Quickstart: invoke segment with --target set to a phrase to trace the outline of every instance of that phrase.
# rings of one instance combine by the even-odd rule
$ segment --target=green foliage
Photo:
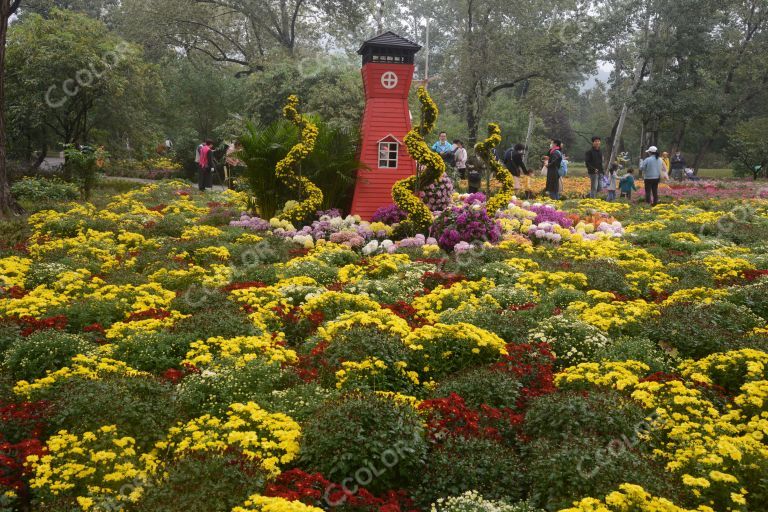
[[[768,278],[763,280],[746,286],[734,287],[731,291],[730,295],[724,299],[724,300],[747,308],[765,320],[768,320]]]
[[[537,441],[531,444],[526,477],[530,485],[529,498],[534,505],[550,510],[559,510],[571,506],[575,496],[603,496],[614,490],[622,483],[634,483],[642,486],[653,495],[669,496],[672,492],[672,483],[661,465],[631,449],[623,438],[615,441],[603,438],[585,437],[580,434],[562,441]]]
[[[239,156],[247,166],[246,173],[251,193],[258,207],[259,216],[268,219],[274,216],[279,206],[290,198],[286,193],[285,188],[275,176],[275,166],[298,141],[298,131],[294,125],[282,118],[265,126],[258,126],[252,123],[247,124],[244,134],[239,138],[242,146]],[[357,171],[360,167],[357,156],[358,135],[353,131],[312,118],[312,122],[318,125],[319,132],[314,151],[301,163],[301,173],[319,186],[323,192],[324,200],[322,208],[327,209],[333,207],[348,208],[351,200],[351,193]]]
[[[508,373],[487,368],[477,368],[452,377],[440,383],[435,391],[435,397],[447,397],[452,393],[456,393],[463,398],[466,405],[471,408],[478,409],[484,404],[496,408],[515,408],[521,386],[520,382]]]
[[[36,149],[46,149],[58,143],[66,144],[91,142],[109,146],[110,150],[125,152],[126,140],[135,148],[147,147],[155,136],[153,113],[158,110],[158,99],[163,92],[156,69],[144,62],[142,52],[113,33],[100,21],[70,10],[53,9],[46,19],[34,14],[24,16],[9,28],[7,56],[7,104],[12,143],[22,149],[31,145]]]
[[[56,330],[50,329],[36,332],[24,338],[19,338],[10,346],[5,355],[4,367],[15,380],[25,380],[29,381],[46,376],[47,371],[54,371],[69,365],[71,358],[79,354],[84,354],[93,348],[93,345],[81,336],[67,333]]]
[[[681,358],[690,358],[699,359],[715,352],[725,351],[738,347],[739,340],[748,332],[757,327],[763,327],[766,322],[745,307],[722,301],[718,301],[708,304],[696,304],[682,303],[674,304],[662,309],[661,314],[644,325],[644,335],[656,343],[669,345],[676,350]]]
[[[734,169],[736,176],[747,175],[756,178],[760,175],[768,176],[768,146],[765,142],[765,134],[768,129],[768,117],[761,117],[743,121],[736,126],[730,135],[728,151],[735,164]]]
[[[141,333],[117,340],[112,354],[113,358],[124,362],[132,368],[142,371],[150,372],[158,375],[171,368],[179,368],[189,348],[191,341],[190,336],[164,332],[156,333]]]
[[[266,479],[258,466],[258,462],[245,460],[242,456],[234,453],[205,453],[201,455],[193,455],[171,462],[165,471],[157,475],[157,479],[149,482],[140,500],[126,508],[127,512],[142,512],[152,510],[171,512],[228,512],[235,507],[242,505],[249,496],[261,492]]]
[[[536,398],[530,405],[525,418],[525,433],[535,439],[544,439],[552,441],[562,440],[572,437],[586,436],[600,438],[608,441],[614,438],[631,437],[636,434],[646,415],[639,405],[614,391],[601,391],[588,394],[573,392],[557,392]]]
[[[451,438],[442,445],[431,451],[427,466],[414,494],[419,503],[426,505],[441,497],[456,495],[469,490],[476,490],[487,499],[515,501],[523,498],[524,486],[524,478],[523,467],[517,454],[498,442],[482,438]]]
[[[95,380],[73,379],[64,386],[57,387],[49,397],[56,404],[48,421],[52,431],[67,430],[73,433],[80,433],[97,430],[104,425],[117,425],[121,433],[136,439],[138,447],[145,450],[151,449],[155,443],[164,437],[169,427],[175,423],[177,416],[176,405],[173,398],[173,386],[150,378],[142,377],[126,377]]]
[[[78,148],[73,145],[67,145],[64,152],[65,156],[65,175],[71,177],[77,185],[82,199],[89,200],[93,189],[98,178],[98,172],[100,171],[101,163],[108,157],[107,153],[101,149],[93,150],[89,148]]]
[[[51,179],[41,178],[25,178],[20,181],[14,183],[11,188],[11,192],[17,200],[33,202],[38,203],[74,200],[80,197],[79,191],[77,187],[71,184],[55,178]]]
[[[421,471],[427,451],[427,443],[424,436],[424,428],[418,414],[411,406],[374,394],[357,394],[348,396],[340,401],[326,403],[315,416],[308,421],[303,431],[301,459],[304,466],[313,471],[318,471],[333,481],[343,481],[346,477],[353,478],[358,471],[359,484],[376,493],[386,490],[405,487],[415,480]],[[371,473],[382,473],[374,478]]]
[[[264,397],[269,397],[273,390],[283,390],[295,381],[295,377],[290,373],[281,369],[278,365],[256,358],[240,368],[227,367],[188,376],[178,385],[177,400],[182,416],[189,419],[205,414],[224,415],[231,403],[246,403],[251,400],[260,403],[265,401]]]
[[[622,337],[617,339],[611,344],[598,351],[596,355],[596,360],[617,361],[626,361],[631,360],[643,362],[649,366],[651,373],[660,372],[673,372],[676,365],[673,357],[648,338],[638,337]]]

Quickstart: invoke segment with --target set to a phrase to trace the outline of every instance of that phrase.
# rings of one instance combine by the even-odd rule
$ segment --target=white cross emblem
[[[396,87],[398,82],[398,76],[393,72],[389,71],[382,74],[381,79],[381,83],[384,88],[388,89],[392,89]]]

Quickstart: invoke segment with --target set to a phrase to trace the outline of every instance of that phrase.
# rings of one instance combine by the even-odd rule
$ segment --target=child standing
[[[627,175],[620,180],[619,185],[621,192],[621,197],[626,197],[628,201],[631,201],[632,190],[637,190],[635,183],[634,174],[634,170],[630,168],[627,172]]]
[[[607,195],[606,200],[610,202],[615,201],[616,197],[617,183],[617,175],[618,165],[614,163],[610,167],[608,171],[608,181],[606,189],[607,191]]]

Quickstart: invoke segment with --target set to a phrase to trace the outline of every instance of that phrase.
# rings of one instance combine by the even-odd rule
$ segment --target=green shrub
[[[526,290],[509,285],[500,285],[488,291],[488,295],[494,298],[500,304],[502,308],[506,309],[513,306],[521,306],[535,302],[535,298],[532,293]]]
[[[165,436],[167,429],[175,423],[176,413],[173,397],[173,386],[148,377],[127,377],[96,380],[73,379],[64,386],[59,386],[48,396],[55,404],[48,422],[53,432],[64,429],[79,434],[88,431],[94,431],[104,425],[117,425],[120,432],[135,439],[139,448],[149,451],[154,444]]]
[[[320,409],[327,403],[339,399],[340,394],[339,390],[324,388],[314,383],[302,383],[286,389],[274,389],[268,395],[264,395],[259,405],[272,412],[282,412],[303,425],[312,417],[319,413]]]
[[[120,304],[117,300],[85,299],[80,299],[65,305],[53,308],[46,312],[48,316],[63,315],[67,317],[67,329],[72,332],[82,332],[84,327],[97,323],[106,327],[117,321],[124,319],[126,307],[126,304]]]
[[[82,336],[67,333],[56,330],[50,329],[36,332],[27,337],[17,339],[6,352],[4,365],[10,375],[16,380],[22,380],[31,381],[45,376],[47,372],[57,370],[68,365],[73,357],[79,354],[85,354],[95,346]]]
[[[520,382],[508,373],[486,368],[478,368],[452,377],[440,383],[434,393],[435,397],[447,397],[452,393],[456,393],[463,398],[467,406],[478,410],[482,404],[497,408],[515,408],[521,386]]]
[[[651,373],[660,372],[674,372],[676,365],[676,360],[673,356],[662,349],[655,343],[649,339],[644,337],[620,337],[611,344],[597,351],[596,356],[596,360],[615,361],[624,361],[633,360],[642,362],[648,365]]]
[[[290,264],[283,269],[281,273],[281,277],[286,278],[306,276],[312,278],[318,283],[322,285],[328,285],[334,283],[338,277],[338,268],[326,263],[318,261],[305,260],[300,262]]]
[[[615,446],[604,439],[579,436],[560,441],[536,441],[530,448],[530,454],[526,459],[529,463],[527,474],[529,485],[529,498],[534,505],[549,510],[559,510],[571,506],[574,501],[586,496],[601,498],[624,482],[640,485],[655,496],[669,496],[673,491],[673,483],[661,464],[639,454],[617,441]]]
[[[734,304],[746,307],[754,313],[764,319],[768,324],[768,278],[763,280],[744,286],[731,288],[729,297],[723,299]]]
[[[468,279],[474,280],[478,280],[483,278],[492,279],[497,285],[514,284],[522,272],[501,261],[494,261],[475,267],[468,267],[463,269]]]
[[[478,308],[469,308],[462,310],[452,308],[440,314],[440,322],[449,324],[453,324],[462,322],[474,325],[497,335],[507,342],[520,342],[526,339],[530,330],[535,326],[538,320],[536,315],[531,310],[525,311],[500,311],[489,307],[482,307]]]
[[[112,353],[112,357],[125,363],[132,368],[156,374],[160,374],[171,368],[179,368],[193,340],[188,335],[163,332],[155,333],[139,333],[131,336],[116,340],[114,349]]]
[[[188,376],[177,386],[177,399],[181,413],[188,419],[207,414],[224,415],[231,403],[246,403],[250,401],[261,403],[275,390],[287,389],[295,381],[295,375],[282,369],[277,365],[261,359],[256,359],[246,363],[242,368],[227,367]]]
[[[526,434],[535,439],[557,440],[580,436],[587,436],[604,439],[608,441],[614,438],[633,437],[642,424],[646,415],[640,406],[616,392],[611,391],[587,393],[571,392],[558,392],[538,397],[532,401],[526,415],[524,426]]]
[[[217,303],[213,301],[209,304],[205,296],[195,297],[190,302],[185,302],[183,295],[172,304],[193,314],[187,318],[177,321],[172,330],[173,333],[187,336],[196,340],[204,340],[214,335],[226,338],[259,334],[259,330],[252,323],[245,312],[235,302]]]
[[[371,358],[376,358],[384,362],[393,371],[397,362],[407,361],[411,352],[398,336],[370,327],[353,327],[337,333],[324,351],[323,356],[326,364],[320,364],[320,382],[327,387],[334,387],[336,380],[336,372],[341,369],[341,361],[361,361]],[[381,382],[377,382],[376,390],[403,391],[391,385],[396,384],[405,385],[398,378],[396,382],[386,382],[396,376],[387,374],[381,376]]]
[[[643,325],[644,335],[656,343],[668,345],[677,350],[681,357],[698,359],[715,352],[725,351],[738,346],[744,334],[757,327],[763,327],[765,322],[745,307],[722,301],[718,301],[708,304],[701,303],[697,304],[677,303],[662,309],[661,314]]]
[[[520,459],[514,452],[500,443],[485,438],[451,438],[438,448],[431,452],[421,479],[414,493],[416,500],[425,506],[441,497],[456,495],[466,491],[474,490],[483,495],[486,499],[514,501],[520,500],[524,495],[524,473]]]
[[[571,302],[586,301],[588,297],[586,293],[580,290],[576,290],[565,288],[558,288],[543,297],[539,309],[548,310],[545,316],[550,314],[551,310],[555,308],[565,309]]]
[[[11,187],[11,192],[17,200],[27,201],[34,203],[44,203],[60,201],[71,201],[79,198],[80,194],[77,186],[71,183],[66,182],[56,178],[51,179],[26,177],[20,181],[14,183]]]
[[[422,470],[427,449],[423,424],[417,412],[409,405],[376,394],[352,394],[339,401],[326,403],[315,416],[309,419],[303,431],[301,464],[311,471],[318,471],[333,481],[341,482],[350,477],[358,484],[376,493],[391,489],[406,487],[415,480]]]
[[[20,328],[16,324],[10,323],[0,323],[0,361],[5,361],[5,352],[18,342],[21,338]]]
[[[589,283],[589,288],[602,291],[614,292],[624,296],[630,296],[634,295],[628,282],[625,277],[626,271],[613,260],[591,260],[575,263],[571,271],[576,272],[580,272],[586,275]]]
[[[149,481],[140,500],[127,508],[127,512],[161,511],[166,512],[230,512],[234,507],[241,506],[250,495],[260,493],[266,480],[256,462],[245,460],[236,453],[205,453],[201,455],[190,456],[172,462],[166,467],[164,472],[159,472],[156,480]]]

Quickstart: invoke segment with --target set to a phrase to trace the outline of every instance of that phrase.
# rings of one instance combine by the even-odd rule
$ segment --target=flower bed
[[[744,511],[768,508],[768,406],[768,204],[767,200],[690,199],[649,207],[587,199],[540,203],[515,199],[489,215],[485,195],[451,195],[427,233],[397,237],[401,213],[386,207],[373,223],[327,210],[302,225],[238,214],[246,205],[244,194],[230,192],[200,194],[182,182],[162,182],[112,197],[101,210],[84,203],[65,203],[30,216],[28,243],[0,251],[0,357],[4,376],[0,407],[1,508],[61,512],[103,510],[250,510],[471,511],[616,510]]]

